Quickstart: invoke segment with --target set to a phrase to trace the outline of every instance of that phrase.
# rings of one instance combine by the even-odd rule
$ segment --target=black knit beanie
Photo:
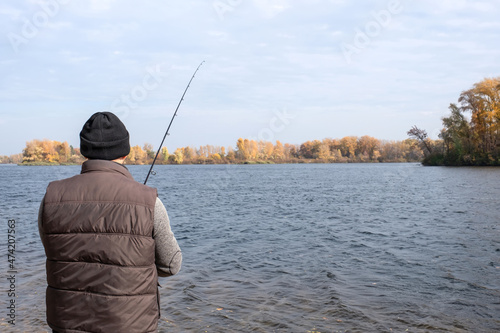
[[[114,160],[121,157],[127,156],[130,152],[129,134],[125,126],[116,115],[110,112],[97,112],[90,117],[84,125],[80,133],[80,149],[82,155],[90,159]]]

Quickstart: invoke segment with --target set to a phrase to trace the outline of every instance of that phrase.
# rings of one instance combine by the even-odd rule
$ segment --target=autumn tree
[[[358,148],[359,154],[365,156],[371,161],[378,160],[376,159],[380,156],[379,149],[380,145],[380,141],[378,139],[368,136],[362,136],[358,141]]]
[[[249,152],[250,158],[251,160],[255,160],[257,159],[259,154],[259,150],[257,141],[253,140],[245,140],[245,143]]]
[[[318,149],[317,158],[323,161],[328,161],[332,159],[332,153],[330,149],[330,142],[328,139],[324,139],[320,144]]]
[[[309,141],[299,144],[291,144],[278,141],[274,144],[270,142],[239,138],[236,144],[236,149],[210,145],[200,146],[197,150],[189,146],[177,149],[171,155],[166,147],[161,147],[156,164],[182,164],[197,163],[201,164],[240,163],[249,161],[285,163],[294,162],[299,162],[304,159],[314,162],[320,162],[399,161],[409,160],[421,152],[416,144],[417,140],[408,138],[409,143],[401,142],[382,143],[378,140],[365,135],[359,139],[355,137],[347,137],[340,139],[328,139]],[[71,146],[66,142],[62,142],[47,140],[33,140],[26,143],[22,156],[23,163],[81,163],[84,159],[79,149]],[[136,145],[131,148],[126,160],[126,164],[150,164],[154,158],[155,152],[152,145],[146,143],[142,146]],[[7,157],[2,157],[0,162],[7,163]]]
[[[26,142],[26,146],[23,150],[23,162],[28,162],[30,163],[35,162],[39,162],[43,161],[43,149],[41,146],[41,141],[36,139]]]
[[[188,161],[189,161],[195,158],[196,157],[196,153],[194,149],[190,147],[185,147],[184,149],[183,147],[183,151],[184,159]]]
[[[61,143],[57,149],[59,153],[60,158],[60,162],[65,163],[71,158],[71,154],[72,150],[69,145],[68,142],[64,141],[66,142]]]
[[[492,79],[488,78],[476,84],[470,89],[461,93],[459,100],[462,112],[470,112],[471,116],[471,120],[470,124],[475,135],[475,140],[479,151],[483,154],[491,154],[498,155],[498,150],[500,142],[500,77]]]
[[[300,157],[311,159],[312,159],[313,155],[312,146],[312,142],[310,141],[306,141],[300,145],[300,147],[299,151]]]
[[[148,160],[152,160],[151,161],[155,158],[156,152],[153,148],[153,145],[149,143],[145,143],[143,146],[143,150],[146,154],[145,158],[144,163],[148,163]]]
[[[411,147],[403,142],[405,141],[398,141],[393,140],[389,141],[384,141],[381,143],[380,158],[381,161],[390,162],[405,162],[407,161],[406,157],[410,148]]]
[[[82,158],[79,152],[74,151],[67,142],[62,142],[44,139],[44,140],[36,139],[26,142],[26,146],[23,150],[22,157],[22,163],[43,163],[56,164],[77,162],[81,162]]]
[[[182,164],[184,160],[184,153],[182,148],[178,148],[174,153],[174,154],[170,156],[170,160],[175,164]]]
[[[282,143],[278,140],[275,145],[273,149],[273,159],[276,160],[283,160],[285,157],[285,148]]]
[[[44,140],[41,142],[41,146],[43,151],[43,156],[44,160],[49,162],[50,163],[55,163],[59,161],[59,155],[56,149],[56,146],[60,143],[48,140]]]
[[[407,135],[411,138],[417,139],[429,154],[433,153],[432,152],[432,149],[430,144],[429,141],[428,135],[426,131],[422,129],[420,129],[416,126],[413,126],[407,133]]]
[[[142,149],[139,145],[138,145],[131,147],[129,155],[127,156],[126,163],[129,164],[146,164],[147,162],[147,152]]]
[[[227,153],[225,157],[227,161],[231,163],[235,161],[236,157],[236,154],[233,148],[232,147],[228,147]]]
[[[420,161],[424,158],[424,155],[422,150],[418,141],[414,139],[405,139],[407,140],[403,140],[404,147],[403,148],[405,153],[402,157],[404,160],[409,162]],[[380,152],[379,155],[380,157]]]
[[[18,164],[22,163],[23,159],[23,154],[12,154],[14,155],[6,156],[0,156],[0,163],[3,164]]]
[[[287,159],[287,160],[299,158],[299,153],[298,155],[299,150],[299,146],[294,144],[285,143],[284,145],[285,153],[285,159]]]
[[[340,149],[343,156],[353,159],[356,155],[357,143],[357,137],[353,136],[347,136],[349,137],[345,137],[340,140]]]
[[[273,156],[274,150],[274,145],[270,142],[265,142],[262,149],[263,149],[262,156],[264,160],[270,160],[274,159],[274,154]]]
[[[248,160],[250,156],[250,154],[248,144],[248,139],[243,140],[245,139],[240,138],[237,142],[237,149],[236,154],[237,158],[241,159],[242,160]]]
[[[214,153],[216,154],[212,154],[208,157],[215,163],[220,163],[222,160],[222,158],[219,153]]]
[[[442,153],[437,152],[423,162],[434,165],[440,164],[451,165],[500,165],[500,77],[496,78],[488,78],[473,85],[471,89],[462,92],[458,100],[459,105],[451,104],[449,108],[450,112],[449,116],[442,118],[443,128],[439,136],[442,140],[444,148]],[[422,141],[422,130],[413,129],[408,134],[412,137]]]

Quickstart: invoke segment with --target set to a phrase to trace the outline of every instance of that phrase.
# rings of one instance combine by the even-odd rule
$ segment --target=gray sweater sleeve
[[[159,277],[166,277],[174,275],[178,273],[181,267],[182,261],[182,254],[179,246],[170,226],[170,223],[167,211],[160,199],[157,197],[154,212],[154,223],[153,238],[155,239],[156,247],[155,251],[156,253],[156,265]]]
[[[39,207],[38,216],[38,225],[39,235],[42,242],[43,244],[43,238],[42,221],[43,209],[44,205],[44,201],[42,198],[42,200]]]

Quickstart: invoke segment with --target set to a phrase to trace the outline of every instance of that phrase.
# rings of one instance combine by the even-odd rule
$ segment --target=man
[[[156,190],[135,181],[123,163],[130,151],[129,134],[122,122],[111,112],[100,112],[93,115],[85,124],[80,134],[81,153],[88,159],[82,166],[81,174],[70,178],[50,183],[40,207],[39,218],[39,232],[47,257],[46,270],[48,286],[46,296],[47,321],[53,332],[64,333],[102,332],[111,333],[143,333],[156,332],[160,314],[158,286],[158,276],[164,277],[174,275],[180,270],[182,259],[181,251],[171,230],[166,209],[158,198]]]

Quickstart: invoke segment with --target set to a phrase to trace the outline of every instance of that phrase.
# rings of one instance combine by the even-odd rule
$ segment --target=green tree
[[[473,145],[472,134],[470,125],[463,113],[463,110],[454,104],[451,104],[449,109],[451,113],[449,117],[442,118],[444,129],[441,131],[440,136],[444,141],[446,150],[446,154],[455,156],[456,161],[472,153],[474,148]]]
[[[169,153],[167,148],[166,147],[162,147],[159,157],[158,157],[162,164],[166,164],[168,161],[169,157]]]

